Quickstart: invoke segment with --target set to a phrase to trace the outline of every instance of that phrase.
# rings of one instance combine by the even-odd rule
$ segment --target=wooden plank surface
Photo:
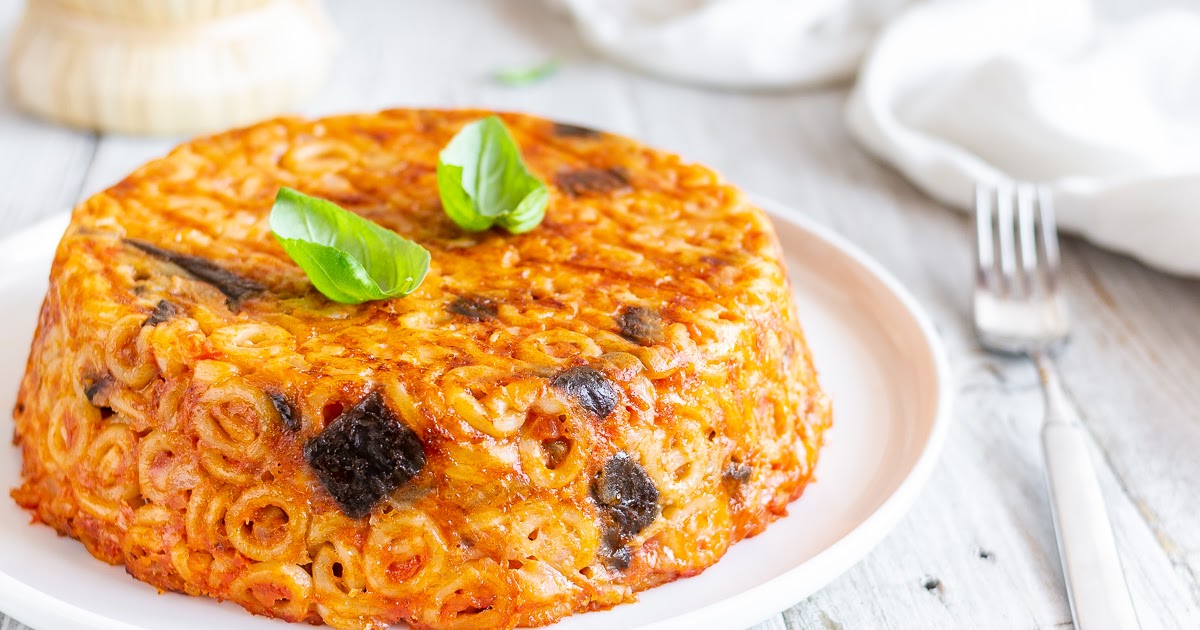
[[[1040,395],[1033,370],[1024,362],[996,359],[976,347],[969,322],[970,231],[966,218],[937,205],[855,146],[840,123],[846,89],[748,94],[700,90],[635,75],[596,58],[579,46],[568,24],[531,1],[361,1],[329,3],[345,41],[326,91],[307,111],[313,114],[406,105],[479,106],[522,110],[618,131],[711,165],[745,189],[776,198],[827,224],[869,252],[900,278],[927,309],[950,351],[956,390],[954,421],[939,468],[913,510],[871,555],[828,587],[782,614],[755,626],[755,630],[862,628],[1071,628],[1042,477],[1039,443]],[[1200,628],[1200,377],[1200,282],[1167,276],[1072,239],[1065,244],[1067,290],[1074,306],[1075,334],[1061,361],[1067,387],[1086,420],[1143,628]],[[0,98],[0,220],[6,232],[64,210],[178,141],[80,134],[16,114],[5,95]],[[519,89],[496,86],[488,77],[499,66],[537,62],[553,56],[565,62],[562,71],[541,84]],[[0,2],[0,33],[10,28],[20,3]],[[0,615],[0,630],[23,630],[23,626]]]

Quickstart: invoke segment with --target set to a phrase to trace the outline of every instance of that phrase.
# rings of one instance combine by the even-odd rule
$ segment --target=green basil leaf
[[[428,272],[430,254],[425,248],[329,201],[309,196],[289,188],[280,187],[269,220],[272,231],[288,255],[304,270],[315,287],[328,298],[337,302],[353,304],[408,295],[419,287]]]
[[[444,211],[459,227],[469,231],[483,231],[497,224],[514,234],[530,231],[543,220],[549,197],[548,190],[543,182],[528,172],[523,162],[519,148],[499,118],[491,116],[466,125],[440,153],[437,168],[437,180]]]
[[[501,68],[494,73],[493,78],[500,84],[512,87],[521,87],[534,84],[544,80],[557,72],[561,66],[557,59],[552,58],[540,63],[530,66]]]

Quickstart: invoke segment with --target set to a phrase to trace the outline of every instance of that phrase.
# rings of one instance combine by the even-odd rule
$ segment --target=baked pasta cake
[[[489,112],[396,110],[311,120],[283,118],[189,142],[78,206],[59,246],[15,411],[15,443],[23,453],[22,484],[11,494],[36,520],[80,541],[92,555],[161,590],[234,601],[255,614],[350,629],[407,622],[416,628],[506,628],[549,624],[567,615],[633,601],[638,591],[702,572],[739,540],[763,531],[807,486],[830,415],[798,321],[776,237],[766,215],[712,171],[614,135],[525,115],[501,114],[529,168],[551,188],[545,220],[529,233],[464,232],[442,213],[435,174],[439,151],[461,127]],[[426,247],[433,256],[425,282],[408,297],[347,305],[325,299],[273,238],[266,216],[281,185],[330,200]]]

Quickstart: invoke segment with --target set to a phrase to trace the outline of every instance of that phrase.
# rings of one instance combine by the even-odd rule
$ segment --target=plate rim
[[[775,220],[784,221],[828,244],[862,268],[896,299],[921,335],[920,340],[932,359],[936,399],[933,422],[919,455],[903,479],[881,504],[843,536],[809,559],[772,578],[741,592],[678,615],[639,626],[642,630],[663,630],[695,627],[730,618],[733,611],[742,612],[737,623],[744,627],[760,622],[797,604],[823,588],[867,557],[910,510],[931,476],[945,442],[951,422],[953,390],[948,356],[943,343],[926,311],[908,289],[889,271],[853,242],[790,205],[762,195],[747,194],[748,199]],[[148,630],[144,627],[108,617],[43,592],[0,570],[0,604],[8,617],[36,626],[58,627],[62,624],[107,630]],[[21,242],[34,233],[66,229],[72,212],[60,212],[30,225],[0,240],[0,251],[8,252],[5,258],[25,255],[27,247],[7,248],[2,246]],[[827,564],[814,580],[811,576],[813,563]]]

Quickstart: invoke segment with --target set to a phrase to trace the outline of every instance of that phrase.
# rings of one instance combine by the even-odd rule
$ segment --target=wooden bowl
[[[9,61],[10,90],[19,105],[31,112],[69,125],[101,131],[142,134],[173,134],[211,131],[250,122],[296,107],[324,82],[335,39],[329,21],[315,0],[27,0],[26,9],[13,35]]]

